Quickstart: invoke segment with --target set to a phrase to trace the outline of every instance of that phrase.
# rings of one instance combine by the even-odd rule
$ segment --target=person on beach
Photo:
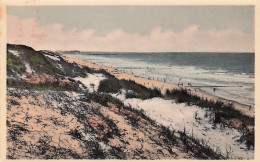
[[[181,78],[179,78],[178,87],[183,86],[183,83],[181,83]]]

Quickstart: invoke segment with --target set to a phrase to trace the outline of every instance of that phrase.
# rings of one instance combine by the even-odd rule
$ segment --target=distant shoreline
[[[73,53],[73,51],[57,51],[58,53],[65,54],[86,54],[90,55],[88,54],[95,55],[109,55],[126,54],[171,54],[169,53],[175,54],[179,54],[177,53],[182,54],[255,54],[255,52],[123,52],[117,51],[113,52],[112,50],[112,52],[106,51],[107,52],[103,51],[77,51]]]
[[[238,102],[226,99],[213,95],[209,94],[204,91],[203,91],[197,87],[191,87],[183,86],[179,87],[177,84],[164,82],[145,78],[136,76],[132,74],[125,73],[111,67],[104,66],[100,65],[87,61],[81,59],[66,57],[63,56],[65,60],[66,60],[71,63],[74,62],[80,65],[86,66],[95,70],[100,70],[102,69],[106,71],[117,78],[118,79],[132,80],[139,84],[140,84],[148,88],[156,88],[160,89],[162,94],[165,94],[167,89],[169,90],[176,89],[185,89],[191,93],[193,95],[199,96],[206,99],[214,101],[221,101],[226,105],[233,104],[234,108],[235,109],[239,111],[245,115],[250,117],[254,117],[254,107],[252,107],[248,105],[242,104]]]

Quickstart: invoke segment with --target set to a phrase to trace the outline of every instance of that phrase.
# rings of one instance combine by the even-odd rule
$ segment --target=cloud
[[[86,29],[78,32],[77,29],[65,30],[63,29],[63,25],[58,23],[45,26],[38,25],[36,18],[21,19],[16,16],[8,15],[7,24],[8,24],[7,31],[7,39],[8,43],[23,44],[30,46],[38,50],[42,49],[55,50],[73,50],[96,51],[107,51],[154,52],[180,51],[195,52],[223,52],[254,52],[254,35],[245,33],[235,29],[221,30],[217,30],[213,29],[209,30],[200,30],[199,26],[195,24],[188,27],[180,32],[175,32],[172,30],[168,30],[164,31],[159,27],[152,29],[148,34],[144,35],[137,33],[127,33],[121,28],[115,29],[106,35],[104,36],[98,36],[94,35],[96,29]]]

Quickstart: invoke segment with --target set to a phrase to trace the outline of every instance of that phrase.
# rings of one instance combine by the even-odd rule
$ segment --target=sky
[[[7,20],[7,43],[24,44],[32,47],[37,50],[70,50],[93,51],[142,52],[254,52],[254,6],[8,6],[7,11],[8,15]]]

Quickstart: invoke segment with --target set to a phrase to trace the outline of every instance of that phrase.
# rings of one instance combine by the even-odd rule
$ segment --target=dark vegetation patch
[[[12,105],[17,106],[15,105],[20,105],[20,103],[15,100],[11,99],[9,99],[8,102]]]
[[[114,137],[112,136],[118,137],[122,136],[121,135],[119,130],[117,126],[113,121],[114,120],[109,119],[109,118],[102,115],[103,120],[107,123],[105,124],[109,124],[107,125],[111,128],[112,132],[105,135],[103,139],[104,141],[104,142],[108,143],[109,140],[107,139],[112,138]]]
[[[8,130],[8,136],[9,134],[8,138],[8,141],[15,141],[23,134],[25,134],[29,132],[27,128],[26,129],[27,125],[22,123],[16,123],[18,124],[14,124],[10,125],[9,123],[10,127],[12,128]],[[7,125],[8,126],[8,122]]]
[[[72,86],[58,86],[54,84],[35,85],[28,83],[22,80],[8,79],[7,80],[7,86],[9,87],[25,89],[32,89],[42,91],[50,90],[55,91],[73,91],[77,92],[80,91],[80,90],[77,84],[73,84]]]
[[[82,134],[76,129],[75,129],[68,131],[68,135],[71,135],[73,138],[84,142],[84,144],[88,150],[88,159],[105,159],[107,157],[105,153],[100,146],[98,142],[94,141],[87,141],[82,138],[84,138]]]
[[[109,146],[113,149],[110,150],[110,152],[115,158],[116,159],[120,159],[125,160],[127,157],[125,153],[123,151],[121,147]]]
[[[89,148],[90,148],[89,153],[88,151],[90,159],[105,159],[106,157],[105,153],[104,152],[98,142],[94,141],[86,141],[85,145]]]
[[[130,91],[126,93],[126,98],[134,98],[147,99],[155,97],[162,97],[160,90],[156,89],[157,88],[153,89],[146,88],[146,87],[136,83],[135,81],[129,80],[119,80],[113,76],[108,76],[107,75],[108,79],[102,80],[100,83],[98,90],[98,92],[114,93],[118,93],[122,89],[130,90]]]
[[[135,109],[130,106],[125,106],[123,107],[126,111],[127,110],[131,112],[136,116],[138,117],[136,117],[132,116],[134,115],[129,115],[127,118],[131,123],[133,127],[137,127],[139,126],[139,122],[137,121],[139,121],[138,116],[139,117],[145,120],[151,122],[149,123],[155,126],[156,124],[156,122],[152,119],[146,115],[145,114],[143,110],[139,110]]]
[[[82,66],[82,67],[75,63],[69,63],[57,54],[51,52],[47,53],[43,51],[36,51],[32,48],[24,45],[19,45],[7,44],[7,49],[15,50],[20,52],[21,54],[21,58],[18,57],[14,55],[9,52],[7,52],[7,70],[11,69],[16,71],[21,74],[22,73],[24,73],[26,69],[23,63],[23,60],[27,62],[28,62],[31,67],[35,72],[40,74],[59,75],[63,76],[63,75],[71,77],[87,77],[87,73],[92,73],[96,71],[91,69],[85,66]],[[44,55],[45,54],[59,58],[60,61],[54,60]],[[96,72],[105,72],[100,70]],[[61,67],[57,65],[60,63]]]
[[[7,54],[7,70],[10,69],[14,70],[15,71],[20,74],[25,72],[26,68],[25,67],[22,63],[19,57],[18,57],[14,55],[8,51]]]
[[[61,69],[64,73],[64,75],[72,77],[83,77],[83,78],[87,77],[87,73],[93,73],[93,71],[91,71],[91,69],[85,66],[81,67],[77,66],[79,65],[75,63],[69,63],[62,58],[61,57],[59,64],[60,62],[61,67],[62,67]]]
[[[68,134],[69,135],[73,137],[75,139],[82,140],[83,139],[83,135],[76,129],[73,129],[69,131]]]
[[[124,105],[120,100],[116,98],[111,96],[111,95],[104,93],[86,93],[85,96],[85,98],[81,100],[87,102],[91,102],[91,101],[101,104],[102,106],[106,106],[107,108],[109,102],[110,103],[111,103],[118,106],[122,107]]]
[[[206,159],[204,158],[213,159],[225,159],[230,157],[225,157],[218,152],[217,150],[215,151],[212,149],[206,144],[202,141],[193,137],[187,135],[185,131],[181,132],[179,131],[178,133],[180,134],[180,138],[183,143],[186,147],[187,151],[190,151],[194,153],[196,158],[201,159]]]
[[[34,155],[35,153],[37,157],[42,156],[44,157],[41,159],[81,159],[85,157],[81,155],[80,155],[74,151],[68,148],[64,148],[52,146],[48,145],[44,143],[41,144],[43,145],[38,146],[38,150],[35,150],[35,152],[36,153],[32,152]]]
[[[103,136],[102,140],[107,143],[108,142],[108,138],[113,138],[113,136],[120,137],[121,135],[119,130],[117,126],[113,121],[111,118],[110,120],[108,116],[105,116],[101,113],[100,108],[101,107],[97,107],[99,108],[91,109],[93,113],[102,118],[103,121],[108,125],[111,130],[112,131],[104,135],[104,138]]]
[[[172,131],[167,127],[163,125],[160,125],[160,130],[161,128],[159,136],[163,135],[164,136],[168,138],[171,142],[171,143],[175,144],[176,142],[176,140],[175,131]]]
[[[28,62],[32,68],[36,73],[38,73],[43,74],[41,73],[53,75],[56,74],[62,74],[64,73],[60,70],[54,65],[49,61],[48,60],[44,55],[39,52],[35,51],[33,48],[23,45],[16,45],[8,44],[7,47],[9,49],[16,50],[23,54],[26,58],[27,58]]]
[[[245,142],[245,143],[247,147],[247,149],[254,149],[255,143],[255,136],[254,131],[255,133],[254,129],[253,131],[244,132],[242,136],[239,140],[241,142]]]

